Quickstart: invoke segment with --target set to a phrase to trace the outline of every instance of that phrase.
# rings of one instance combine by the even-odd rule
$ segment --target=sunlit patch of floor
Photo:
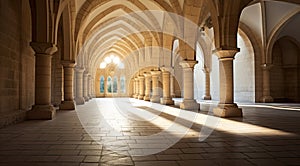
[[[77,112],[80,119],[87,132],[101,144],[103,144],[115,151],[126,154],[128,153],[135,156],[144,156],[159,153],[171,147],[182,139],[185,138],[197,138],[199,142],[205,141],[214,131],[224,132],[235,135],[258,136],[270,136],[274,137],[279,136],[295,136],[295,134],[277,129],[251,124],[240,121],[221,118],[210,115],[209,111],[205,114],[200,111],[199,113],[184,110],[159,104],[128,98],[107,98],[103,99],[97,99],[85,106],[78,107]],[[128,148],[123,148],[124,144],[128,146]],[[196,129],[194,125],[198,126]]]
[[[105,99],[93,99],[83,105],[77,106],[76,111],[57,111],[57,117],[50,121],[28,121],[0,129],[0,165],[36,166],[41,165],[95,165],[99,166],[110,165],[197,165],[300,165],[300,115],[298,111],[284,111],[273,108],[259,107],[255,104],[239,105],[243,108],[244,118],[223,119],[213,116],[211,111],[217,102],[201,103],[203,109],[198,113],[182,110],[176,108],[129,98],[115,99]],[[287,105],[281,104],[274,107],[298,107],[295,105]]]

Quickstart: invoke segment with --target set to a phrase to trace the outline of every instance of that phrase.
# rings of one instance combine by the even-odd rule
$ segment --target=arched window
[[[104,93],[104,89],[105,91],[104,86],[104,76],[101,76],[100,79],[100,93]]]
[[[112,93],[112,78],[109,76],[107,79],[107,89],[108,93]]]
[[[117,93],[118,87],[117,88],[118,84],[118,79],[116,75],[113,80],[113,93]]]
[[[125,93],[126,92],[125,85],[125,78],[123,75],[120,79],[120,87],[121,93]]]

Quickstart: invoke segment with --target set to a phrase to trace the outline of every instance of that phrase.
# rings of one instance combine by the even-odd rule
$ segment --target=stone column
[[[54,118],[56,112],[55,108],[51,105],[51,59],[53,54],[57,51],[57,47],[51,43],[45,43],[31,42],[30,44],[31,46],[35,52],[35,104],[30,111],[27,112],[27,119],[35,119],[39,120],[46,119],[50,119]]]
[[[76,95],[75,100],[77,105],[82,105],[86,102],[85,101],[83,97],[83,76],[84,68],[78,67],[75,68],[76,76]]]
[[[136,89],[134,88],[136,88],[136,84],[134,78],[132,79],[132,83],[133,87],[132,90],[133,94],[132,92],[132,98],[134,98],[136,93]]]
[[[88,98],[91,99],[92,99],[92,79],[91,75],[88,75]]]
[[[220,88],[220,99],[217,109],[216,107],[213,111],[216,116],[225,117],[242,117],[242,111],[234,102],[234,83],[233,64],[234,56],[238,51],[237,49],[235,50],[218,50],[215,52],[219,59],[219,68]]]
[[[174,105],[174,102],[171,97],[170,92],[170,73],[166,68],[162,68],[162,73],[163,89],[163,98],[160,99],[160,103],[166,105]]]
[[[205,68],[204,66],[203,71],[205,75],[205,93],[203,97],[204,100],[211,100],[210,87],[210,69],[206,67]]]
[[[146,73],[144,74],[145,80],[145,93],[144,100],[146,101],[150,101],[150,97],[151,93],[150,95],[151,91],[151,73]]]
[[[88,92],[89,85],[88,84],[88,76],[89,76],[88,72],[85,71],[83,74],[83,95],[85,102],[89,101]]]
[[[189,60],[188,60],[180,63],[183,69],[183,80],[184,88],[183,86],[184,94],[184,98],[182,103],[180,103],[180,108],[182,109],[196,111],[197,113],[198,109],[199,111],[200,105],[194,98],[194,67],[196,63],[197,65],[197,61]]]
[[[74,82],[73,84],[74,76],[74,70],[75,62],[66,61],[62,61],[63,69],[64,78],[63,76],[64,92],[64,99],[60,105],[59,108],[61,110],[75,110],[75,105],[73,92],[73,88]]]
[[[175,98],[176,97],[175,90],[175,83],[174,76],[172,75],[170,75],[170,92],[171,98]]]
[[[92,81],[91,86],[91,90],[92,92],[91,91],[92,98],[95,98],[96,97],[95,90],[95,79],[93,78],[90,80]]]
[[[143,100],[145,95],[145,77],[143,76],[138,76],[139,82],[139,94],[138,99]]]
[[[161,71],[155,70],[156,71],[151,71],[152,79],[152,96],[150,100],[151,102],[158,103],[160,102],[159,88],[158,79],[159,75],[160,77]]]
[[[263,75],[263,95],[261,99],[262,102],[266,103],[273,102],[273,98],[271,97],[270,90],[270,70],[272,66],[271,64],[264,64],[262,65]]]
[[[135,83],[136,87],[135,85],[136,90],[134,91],[136,91],[135,98],[138,99],[139,93],[139,81],[138,77],[135,77]]]
[[[104,78],[104,97],[106,97],[107,93],[107,79],[109,78],[105,77]]]
[[[121,84],[121,80],[120,76],[118,80],[117,83],[118,81],[117,86],[117,93],[118,95],[116,96],[121,97],[122,93],[121,95],[121,89],[120,82]]]

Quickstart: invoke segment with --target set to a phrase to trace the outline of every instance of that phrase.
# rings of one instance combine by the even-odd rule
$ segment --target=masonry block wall
[[[61,56],[62,50],[59,42],[58,47],[58,51],[52,56],[52,60],[51,81],[51,104],[52,102],[53,106],[58,107],[62,100],[63,96],[63,83],[62,85],[63,79],[63,68],[61,62]]]
[[[34,58],[34,54],[29,44],[31,40],[31,24],[30,9],[28,1],[10,0],[2,0],[0,3],[0,18],[3,22],[0,25],[0,97],[0,127],[2,127],[23,120],[25,117],[25,111],[30,109],[34,102]]]

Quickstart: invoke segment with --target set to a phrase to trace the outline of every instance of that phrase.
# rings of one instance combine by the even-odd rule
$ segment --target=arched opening
[[[112,93],[113,92],[112,87],[113,89],[112,85],[112,81],[113,83],[111,76],[108,76],[107,81],[107,91],[108,93]]]
[[[199,43],[197,43],[196,48],[196,60],[199,62],[195,65],[194,70],[194,93],[195,99],[202,99],[203,96],[205,91],[205,75],[203,71],[204,65],[204,55],[201,47]]]
[[[121,76],[120,81],[120,91],[122,94],[126,93],[126,85],[124,84],[126,84],[125,80],[125,76]]]
[[[118,80],[117,76],[114,76],[113,80],[112,93],[117,93],[118,91]]]
[[[102,95],[105,91],[105,85],[104,80],[105,82],[104,77],[105,76],[101,76],[100,79],[100,92]]]
[[[234,64],[234,91],[235,101],[240,102],[249,102],[254,103],[255,101],[255,57],[253,47],[248,37],[243,31],[239,30],[238,37],[238,48],[240,48],[240,52],[237,53],[235,57]]]
[[[298,44],[296,40],[291,37],[286,36],[281,38],[276,41],[273,47],[272,53],[273,65],[271,69],[270,76],[270,85],[271,95],[275,102],[300,102],[299,96],[300,92],[299,83],[299,65],[300,65],[299,61],[300,49]]]
[[[174,94],[172,94],[176,97],[183,97],[183,91],[182,86],[183,84],[182,73],[183,75],[182,70],[180,64],[179,64],[182,60],[180,56],[179,49],[179,40],[177,39],[173,41],[172,52],[172,65],[174,69]]]
[[[246,102],[255,103],[255,57],[253,47],[247,35],[243,31],[239,30],[238,34],[237,39],[238,48],[240,48],[240,52],[235,55],[234,66],[234,95],[235,101],[240,102]],[[211,81],[211,94],[213,100],[219,100],[219,61],[217,56],[212,56],[212,60]]]

